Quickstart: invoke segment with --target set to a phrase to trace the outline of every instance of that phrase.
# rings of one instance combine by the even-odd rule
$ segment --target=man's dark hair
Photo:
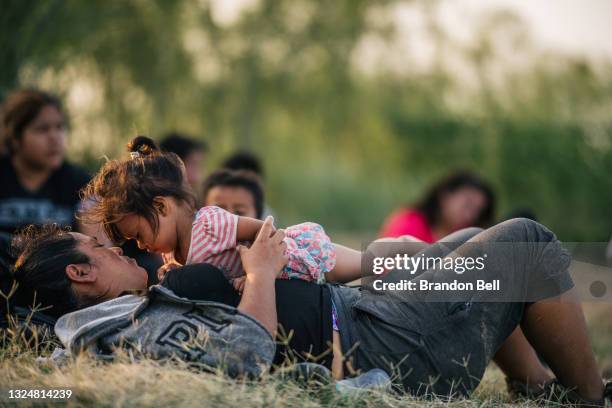
[[[258,177],[249,172],[241,171],[234,171],[227,169],[219,169],[210,174],[203,184],[203,191],[202,200],[204,203],[210,190],[216,187],[238,187],[246,189],[252,195],[255,205],[257,219],[262,219],[264,208],[264,192]]]
[[[191,153],[199,151],[204,152],[208,151],[208,144],[204,141],[198,140],[188,135],[177,132],[170,132],[163,137],[159,145],[162,151],[174,153],[179,156],[184,161]]]
[[[260,159],[253,153],[248,151],[237,151],[224,160],[221,166],[223,168],[238,171],[238,170],[249,171],[254,173],[260,177],[264,178],[264,169]]]
[[[67,230],[60,227],[56,224],[40,226],[30,225],[16,235],[12,242],[12,254],[16,260],[12,272],[13,279],[18,283],[18,287],[14,303],[25,307],[30,306],[49,307],[44,313],[57,318],[64,314],[75,310],[82,306],[82,302],[72,288],[70,279],[66,276],[66,267],[71,264],[85,264],[90,263],[89,257],[77,249],[78,242]]]
[[[443,194],[447,193],[451,193],[465,187],[471,187],[481,192],[486,197],[486,204],[473,225],[484,228],[492,225],[495,208],[495,195],[489,184],[477,175],[471,172],[464,170],[456,170],[451,173],[433,185],[420,202],[416,206],[425,216],[429,225],[434,225],[439,221],[440,215],[440,201]]]

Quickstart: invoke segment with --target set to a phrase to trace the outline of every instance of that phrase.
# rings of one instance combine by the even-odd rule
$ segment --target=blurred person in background
[[[78,229],[75,213],[80,203],[79,190],[86,185],[90,178],[86,171],[70,163],[65,159],[68,119],[59,99],[51,94],[35,89],[19,89],[9,94],[3,102],[0,111],[0,135],[1,139],[0,174],[2,185],[0,192],[0,233],[6,244],[11,235],[23,226],[34,224],[56,223],[61,226],[67,226]]]
[[[205,159],[205,155],[208,150],[207,142],[198,140],[188,135],[176,132],[170,132],[163,137],[159,145],[162,151],[176,153],[184,163],[188,182],[196,194],[202,183],[202,169]]]
[[[427,243],[435,242],[439,239],[463,228],[472,227],[486,227],[492,225],[495,208],[495,195],[490,185],[475,174],[465,171],[455,171],[450,174],[432,186],[428,193],[415,205],[402,208],[395,211],[386,220],[381,230],[380,237],[394,238],[407,235]]]
[[[203,185],[202,201],[205,206],[217,206],[227,211],[236,215],[249,217],[259,219],[263,219],[264,204],[264,195],[262,187],[258,177],[248,172],[242,171],[234,171],[227,169],[219,169],[208,176]]]
[[[263,182],[265,176],[265,172],[263,164],[259,157],[254,153],[244,150],[239,150],[227,157],[222,163],[221,168],[249,173],[259,178],[261,186]],[[263,219],[268,216],[273,216],[276,220],[278,225],[278,221],[276,218],[275,213],[271,208],[264,204],[262,216],[258,218]]]
[[[248,151],[242,150],[240,151],[236,151],[225,159],[220,167],[232,170],[238,170],[250,172],[262,179],[264,178],[264,168],[262,163],[258,156]]]

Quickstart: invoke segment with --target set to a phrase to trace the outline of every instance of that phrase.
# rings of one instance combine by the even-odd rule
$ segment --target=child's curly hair
[[[137,136],[127,146],[131,159],[108,161],[82,191],[81,195],[84,203],[84,209],[79,217],[87,224],[102,224],[107,235],[114,243],[121,243],[124,239],[117,229],[116,224],[124,217],[130,214],[142,215],[148,222],[156,233],[158,226],[158,213],[154,205],[154,198],[161,196],[171,197],[184,202],[195,208],[195,198],[185,180],[184,165],[178,156],[173,153],[163,153],[159,151],[154,141],[146,136]]]

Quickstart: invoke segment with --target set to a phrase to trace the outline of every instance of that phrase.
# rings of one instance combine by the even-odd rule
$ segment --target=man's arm
[[[256,319],[266,327],[271,334],[275,336],[278,322],[276,308],[275,279],[280,271],[286,264],[288,260],[286,253],[286,245],[283,239],[285,235],[283,230],[274,231],[272,217],[267,217],[251,247],[247,248],[243,246],[238,247],[246,276],[244,291],[238,309]]]

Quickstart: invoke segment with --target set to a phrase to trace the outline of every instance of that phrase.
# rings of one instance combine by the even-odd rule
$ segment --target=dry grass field
[[[17,341],[9,341],[0,352],[0,406],[59,406],[141,407],[156,406],[197,407],[236,407],[241,408],[267,406],[286,407],[317,407],[322,406],[345,407],[387,407],[440,406],[457,407],[514,406],[518,407],[541,406],[529,401],[510,401],[507,395],[502,374],[494,365],[489,368],[482,383],[470,399],[450,402],[424,400],[379,393],[373,393],[356,397],[345,397],[337,394],[331,386],[308,389],[300,388],[297,384],[278,380],[271,375],[256,383],[248,383],[228,379],[221,375],[199,372],[179,363],[161,363],[149,360],[135,362],[122,355],[114,363],[104,363],[85,357],[70,362],[61,368],[44,363],[37,362],[36,357],[50,354],[50,347],[36,352],[29,347]],[[607,303],[585,305],[593,342],[602,370],[609,371],[612,366],[612,305]],[[51,400],[9,400],[8,389],[69,389],[73,392],[71,398],[63,401]]]

